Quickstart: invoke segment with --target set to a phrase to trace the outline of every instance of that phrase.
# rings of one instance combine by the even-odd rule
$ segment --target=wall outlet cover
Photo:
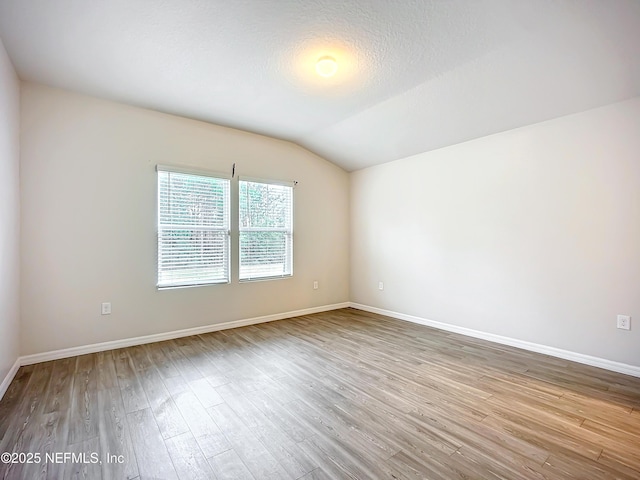
[[[630,330],[631,326],[631,317],[626,315],[617,315],[617,328],[620,329],[626,330]]]

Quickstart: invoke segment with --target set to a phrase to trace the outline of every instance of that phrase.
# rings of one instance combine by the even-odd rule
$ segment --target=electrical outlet
[[[314,281],[313,284],[313,289],[316,290],[319,288],[319,284],[318,281]]]
[[[101,304],[101,314],[103,315],[107,315],[111,314],[111,304],[110,302],[106,302]]]
[[[631,324],[631,317],[626,315],[617,315],[617,328],[620,329],[626,330],[630,330]]]
[[[379,290],[384,290],[384,284],[383,282],[379,282],[378,286]]]

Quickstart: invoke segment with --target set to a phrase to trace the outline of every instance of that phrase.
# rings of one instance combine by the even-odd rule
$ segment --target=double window
[[[231,179],[223,176],[158,166],[158,288],[201,285],[230,282],[231,234]],[[292,276],[293,246],[293,186],[287,183],[241,178],[238,184],[238,206],[239,280],[244,281]]]

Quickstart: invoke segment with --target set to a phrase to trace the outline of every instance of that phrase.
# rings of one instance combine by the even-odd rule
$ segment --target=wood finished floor
[[[41,453],[41,464],[0,464],[0,478],[181,479],[462,479],[500,478],[507,479],[640,479],[640,379],[346,308],[320,314],[22,367],[0,403],[0,452]],[[45,462],[46,452],[85,453],[87,463]],[[106,462],[106,453],[126,459],[124,463]],[[95,452],[102,464],[93,462]]]

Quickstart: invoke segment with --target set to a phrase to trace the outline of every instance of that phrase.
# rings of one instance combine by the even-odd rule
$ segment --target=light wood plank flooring
[[[19,479],[56,478],[123,479],[399,479],[636,479],[640,478],[640,379],[634,378],[351,309],[337,311],[22,367],[0,404],[0,452],[41,454],[39,464],[0,464],[0,478]]]

